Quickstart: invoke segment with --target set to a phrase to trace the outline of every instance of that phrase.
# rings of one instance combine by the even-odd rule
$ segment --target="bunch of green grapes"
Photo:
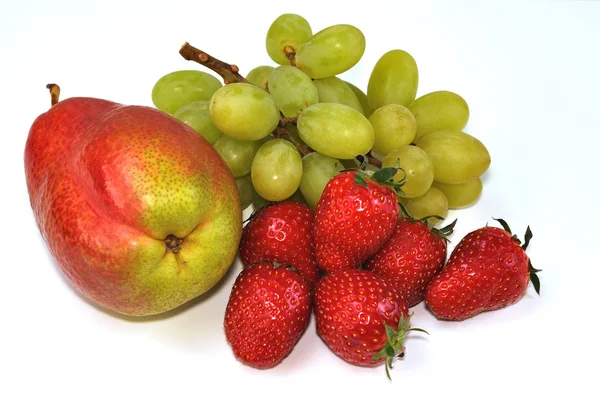
[[[419,77],[416,61],[404,50],[391,50],[381,57],[372,70],[366,92],[336,76],[355,66],[363,56],[366,44],[364,35],[357,27],[345,24],[330,26],[314,34],[307,20],[296,14],[283,14],[272,23],[266,35],[266,51],[276,65],[262,65],[251,70],[245,79],[224,85],[212,75],[199,71],[177,71],[164,76],[155,84],[152,95],[155,106],[188,124],[213,145],[230,169],[237,183],[243,208],[253,205],[255,210],[270,202],[295,199],[315,208],[328,181],[342,170],[354,166],[353,160],[363,156],[371,161],[370,171],[389,166],[400,168],[395,179],[405,182],[399,199],[414,218],[434,215],[445,217],[449,209],[465,207],[474,203],[482,191],[481,177],[490,166],[490,154],[479,140],[463,131],[469,119],[469,107],[461,96],[447,91],[438,91],[416,98]],[[432,218],[430,222],[434,225],[439,220]]]

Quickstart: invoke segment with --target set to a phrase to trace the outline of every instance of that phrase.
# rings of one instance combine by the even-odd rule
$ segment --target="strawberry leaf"
[[[531,260],[528,261],[529,265],[529,269],[530,279],[535,290],[538,295],[540,294],[540,283],[539,278],[536,273],[541,271],[540,269],[536,269],[532,266],[531,261]]]
[[[409,331],[417,331],[425,333],[428,335],[430,334],[425,330],[421,328],[410,328],[406,331],[408,332]]]
[[[506,222],[505,220],[498,218],[499,219],[493,218],[495,220],[499,222],[503,228],[505,230],[512,235],[512,232],[509,226]]]
[[[453,222],[441,228],[435,228],[431,229],[432,232],[447,242],[449,241],[448,238],[453,232],[455,226],[457,222],[456,218]]]
[[[363,176],[357,173],[357,174],[354,175],[354,181],[357,185],[362,186],[368,188],[368,186]]]
[[[388,168],[383,168],[379,170],[372,174],[371,179],[379,183],[385,183],[394,177],[398,171],[398,169],[393,167],[386,167]]]
[[[391,378],[389,370],[391,367],[391,361],[387,360],[389,361],[386,361],[385,368],[387,377],[391,382]]]
[[[444,219],[444,218],[438,215],[429,215],[420,219],[421,221],[426,223],[429,218],[434,218],[440,220],[438,221],[443,221]]]
[[[532,232],[529,226],[528,226],[526,230],[525,237],[524,235],[525,242],[522,247],[523,250],[526,250],[532,238]]]
[[[388,338],[389,341],[392,342],[397,334],[397,332],[390,326],[384,321],[383,323],[385,328],[386,334]]]

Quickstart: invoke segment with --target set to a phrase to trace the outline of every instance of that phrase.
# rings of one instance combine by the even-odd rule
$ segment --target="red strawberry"
[[[309,324],[311,310],[311,301],[309,287],[299,273],[291,269],[281,267],[277,268],[271,263],[257,263],[243,269],[237,277],[231,292],[225,313],[224,324],[226,337],[237,359],[255,368],[264,369],[273,367],[289,354]]]
[[[306,280],[311,288],[316,282],[319,275],[313,248],[312,227],[314,216],[313,211],[305,205],[295,201],[284,201],[266,206],[260,209],[247,224],[244,228],[239,249],[243,265],[247,266],[257,262],[275,262],[281,264],[293,266]]]
[[[362,366],[373,366],[385,363],[387,376],[393,359],[397,354],[404,355],[403,341],[408,331],[422,329],[409,327],[409,319],[407,303],[385,280],[368,271],[352,269],[333,272],[324,276],[317,284],[313,295],[317,332],[334,353],[351,364]]]
[[[367,178],[363,172],[354,170],[342,172],[328,182],[317,205],[313,230],[317,265],[326,272],[356,268],[380,249],[393,233],[399,211],[396,194],[393,188],[384,184],[392,184],[390,180],[398,170],[394,168],[383,168]]]
[[[494,310],[506,307],[515,303],[525,294],[530,278],[537,293],[539,294],[539,280],[536,274],[539,270],[534,269],[525,251],[533,234],[528,226],[525,236],[525,243],[521,246],[520,240],[512,234],[507,224],[502,219],[497,219],[505,229],[487,226],[467,234],[453,251],[444,269],[432,281],[427,289],[425,301],[429,308],[437,318],[449,320],[463,320],[474,316],[484,311]]]
[[[430,230],[424,220],[416,220],[409,217],[399,219],[393,234],[380,251],[368,261],[364,268],[385,279],[394,286],[407,302],[409,307],[415,306],[424,299],[427,286],[432,279],[443,267],[447,253],[446,236],[451,234],[456,221],[441,229],[434,228]]]

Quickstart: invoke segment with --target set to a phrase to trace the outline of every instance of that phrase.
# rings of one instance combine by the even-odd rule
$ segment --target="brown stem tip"
[[[60,88],[57,84],[51,83],[46,85],[46,88],[49,89],[51,97],[51,106],[52,106],[56,105],[59,101],[60,93]]]
[[[196,62],[210,69],[220,75],[224,79],[225,84],[237,82],[243,82],[247,83],[247,80],[239,74],[239,68],[235,65],[231,65],[220,60],[199,49],[198,49],[186,42],[181,48],[179,52],[182,57],[187,60]]]
[[[382,161],[381,161],[370,154],[367,155],[368,161],[368,163],[376,167],[381,169],[382,167]]]

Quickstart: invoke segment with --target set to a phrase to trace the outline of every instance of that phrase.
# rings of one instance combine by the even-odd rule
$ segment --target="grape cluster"
[[[175,71],[160,78],[153,88],[152,99],[156,107],[189,125],[213,145],[230,169],[237,183],[243,208],[253,204],[255,210],[270,202],[297,199],[315,209],[327,182],[343,169],[356,167],[355,160],[362,158],[371,161],[370,172],[382,167],[394,166],[400,169],[394,179],[403,183],[400,200],[414,219],[434,215],[445,217],[449,209],[469,206],[479,198],[482,190],[481,177],[490,166],[490,153],[478,139],[462,131],[469,120],[469,106],[460,95],[447,91],[436,91],[416,98],[419,78],[417,63],[410,54],[402,50],[390,50],[378,60],[371,73],[366,94],[354,85],[337,77],[357,64],[366,49],[365,37],[357,27],[345,24],[330,26],[314,34],[307,20],[297,14],[282,14],[271,24],[266,37],[266,52],[278,66],[258,66],[247,73],[247,78],[224,85],[211,74],[194,70]],[[434,225],[439,221],[432,217],[429,222]]]

